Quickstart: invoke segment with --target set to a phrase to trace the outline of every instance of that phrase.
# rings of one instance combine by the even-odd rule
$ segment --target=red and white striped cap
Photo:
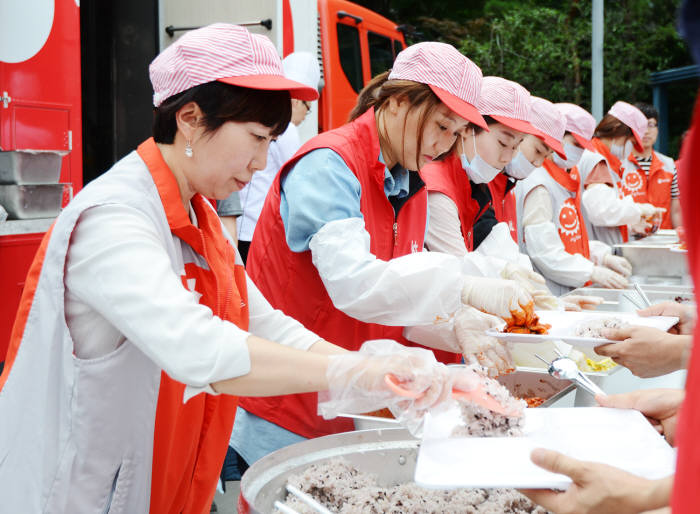
[[[265,36],[251,33],[243,27],[224,23],[216,23],[186,33],[157,56],[149,66],[150,78],[154,89],[153,102],[156,107],[169,97],[201,84],[216,81],[252,89],[271,90],[288,90],[292,98],[310,101],[318,98],[318,91],[305,85],[285,78],[280,58],[272,42]]]
[[[570,132],[580,146],[591,151],[596,151],[592,143],[591,140],[595,131],[596,123],[594,118],[588,111],[577,105],[569,103],[556,103],[555,105],[566,118],[566,131]]]
[[[459,116],[488,130],[487,124],[477,109],[482,83],[482,73],[479,67],[455,48],[448,44],[436,42],[423,42],[409,46],[397,55],[388,79],[407,80],[427,84],[446,106]]]
[[[533,126],[529,120],[531,99],[530,94],[524,87],[517,83],[500,77],[488,76],[483,78],[481,92],[478,105],[478,109],[481,115],[489,116],[498,122],[520,132],[542,136],[541,132]]]
[[[542,98],[532,96],[531,102],[530,120],[534,127],[538,129],[542,134],[538,136],[563,159],[567,159],[562,144],[563,137],[566,129],[566,119],[562,113],[550,102]]]
[[[646,116],[636,107],[624,101],[617,101],[610,109],[608,113],[616,118],[626,125],[632,130],[635,140],[635,147],[637,151],[643,151],[642,137],[646,131],[648,122]]]

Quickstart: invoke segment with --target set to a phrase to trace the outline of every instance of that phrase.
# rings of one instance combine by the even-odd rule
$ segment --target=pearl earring
[[[193,153],[190,141],[188,140],[186,143],[185,150],[184,152],[187,157],[191,158],[193,155]]]

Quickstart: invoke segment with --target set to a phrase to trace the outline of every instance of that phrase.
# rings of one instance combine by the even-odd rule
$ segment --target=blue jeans
[[[296,434],[246,411],[238,406],[229,445],[250,465],[266,455],[289,445],[307,440],[305,437]]]

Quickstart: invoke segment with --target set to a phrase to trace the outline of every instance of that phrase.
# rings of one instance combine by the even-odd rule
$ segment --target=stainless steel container
[[[9,219],[28,219],[57,217],[61,209],[64,188],[64,184],[45,184],[41,185],[0,185],[0,204],[7,210]]]
[[[588,287],[572,290],[569,295],[579,295],[598,296],[604,299],[603,304],[599,305],[596,310],[601,311],[626,312],[635,312],[638,308],[626,295],[630,296],[641,304],[641,299],[637,300],[637,293],[632,289],[623,290],[615,289],[608,289]],[[692,286],[674,286],[642,285],[642,289],[653,304],[665,301],[674,301],[678,298],[684,299],[684,303],[689,302],[695,302],[694,292]]]
[[[274,509],[274,502],[278,500],[283,501],[286,496],[285,485],[289,476],[300,472],[310,465],[338,457],[342,457],[363,472],[376,473],[380,485],[387,486],[413,481],[414,474],[420,441],[412,437],[406,429],[381,429],[342,433],[309,440],[286,447],[270,454],[253,464],[244,474],[241,481],[241,493],[239,499],[239,513],[271,513]]]
[[[0,152],[0,184],[18,184],[22,185],[31,184],[44,184],[57,183],[59,179],[63,155],[59,152],[41,151],[42,152],[24,151],[9,151],[5,152]]]
[[[688,275],[687,257],[685,252],[671,252],[671,246],[676,242],[661,242],[647,241],[651,238],[647,238],[638,241],[614,245],[631,264],[633,269],[633,274],[649,277],[682,277]]]

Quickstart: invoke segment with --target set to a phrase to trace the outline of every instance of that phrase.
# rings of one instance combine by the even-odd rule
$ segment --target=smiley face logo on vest
[[[579,220],[575,204],[573,199],[569,198],[561,205],[559,212],[559,231],[561,239],[567,239],[572,242],[578,240],[580,237],[579,233],[580,231]]]
[[[631,193],[633,193],[641,189],[643,184],[642,178],[639,172],[635,170],[630,170],[624,177],[623,185],[624,189]]]

